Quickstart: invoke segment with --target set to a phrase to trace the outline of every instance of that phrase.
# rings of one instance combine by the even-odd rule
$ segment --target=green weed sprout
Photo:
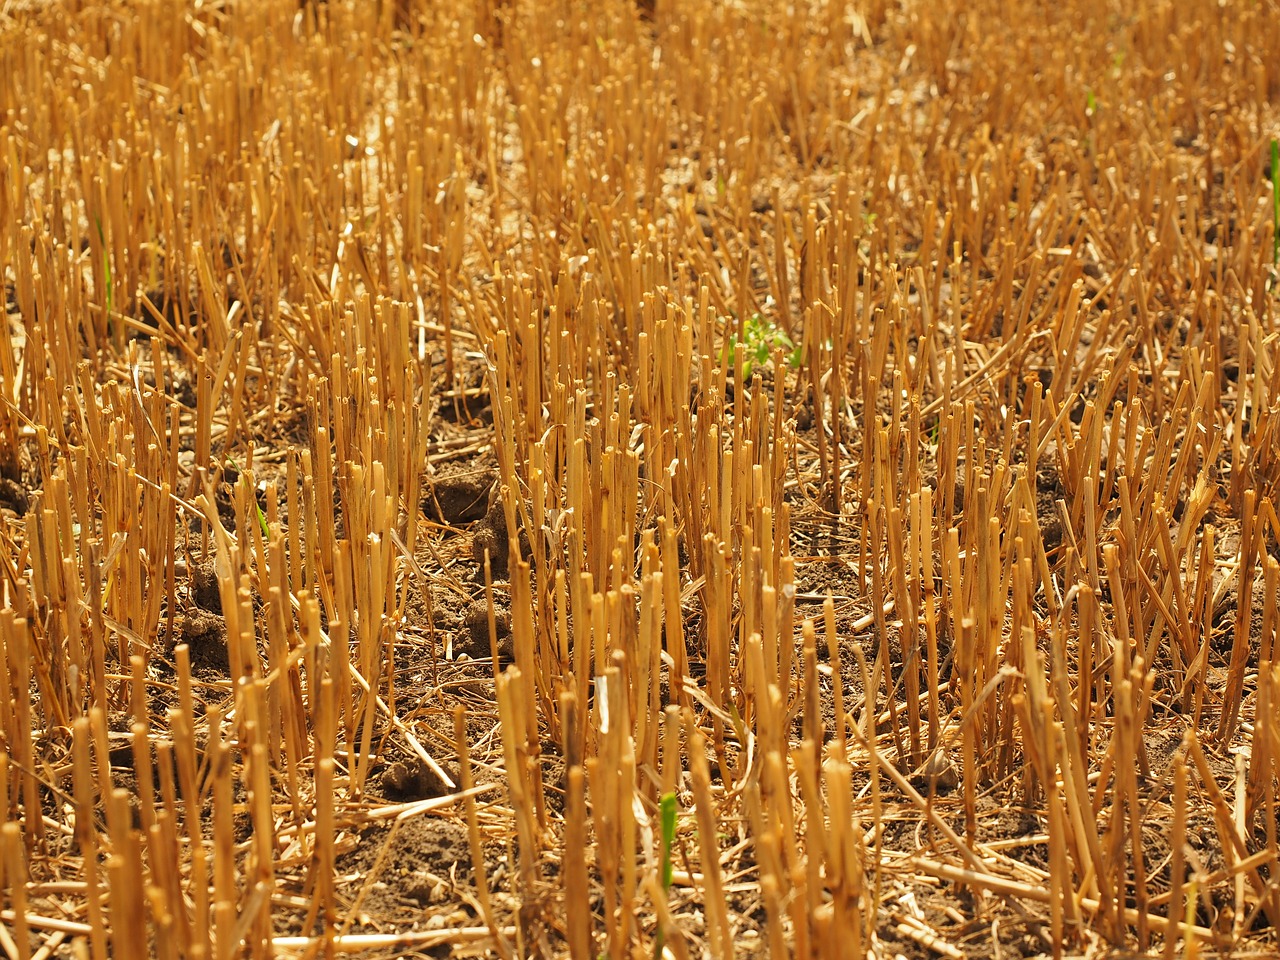
[[[271,536],[268,521],[265,513],[255,497],[254,496],[254,503],[260,528],[264,538],[269,541]],[[231,457],[227,457],[226,463],[239,473],[240,469],[239,464]]]
[[[800,365],[801,351],[786,334],[773,322],[756,312],[743,325],[742,340],[745,348],[744,379],[749,380],[756,366],[761,366],[769,362],[776,347],[783,347],[788,353],[787,362],[794,369]],[[731,362],[739,338],[736,333],[729,337],[722,355],[722,363],[727,364]]]
[[[673,881],[673,868],[671,854],[676,832],[677,810],[677,796],[673,793],[666,793],[660,799],[659,807],[660,812],[662,888],[665,893],[669,891]],[[664,931],[660,929],[655,944],[655,960],[660,960],[664,943]]]
[[[669,793],[662,796],[660,800],[660,814],[662,845],[662,882],[664,891],[670,890],[673,880],[673,870],[671,853],[674,842],[676,829],[677,799],[675,793]]]

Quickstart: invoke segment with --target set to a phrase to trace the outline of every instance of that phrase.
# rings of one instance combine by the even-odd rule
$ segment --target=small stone
[[[913,785],[922,788],[928,788],[932,782],[938,791],[949,791],[955,788],[959,782],[959,775],[956,767],[942,750],[936,750],[915,773],[912,778]]]

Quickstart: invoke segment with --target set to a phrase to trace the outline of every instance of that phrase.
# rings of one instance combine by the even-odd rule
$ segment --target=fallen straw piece
[[[962,960],[966,956],[961,950],[942,939],[938,933],[922,921],[906,915],[898,915],[899,919],[895,927],[897,933],[938,954],[951,960]]]
[[[425,949],[444,944],[473,943],[487,939],[492,935],[488,926],[472,926],[426,931],[417,931],[398,934],[348,934],[331,938],[291,936],[275,937],[271,940],[272,947],[278,950],[301,950],[320,945],[331,947],[335,952],[352,953],[375,949],[387,949],[408,946]],[[513,937],[517,929],[513,926],[499,929],[504,936]]]
[[[1028,884],[925,859],[916,859],[911,864],[916,870],[949,881],[981,888],[994,894],[1045,903],[1050,901],[1051,891],[1048,886]],[[1219,947],[1229,947],[1229,941],[1216,932],[1207,928],[1148,913],[1142,919],[1153,930],[1163,933],[1173,926],[1181,936],[1191,936],[1208,941]],[[1097,899],[1084,897],[1079,900],[1080,907],[1091,913],[1097,912],[1102,906]],[[1139,920],[1139,911],[1126,907],[1123,911],[1125,923],[1136,925]]]
[[[24,919],[28,925],[35,928],[61,932],[70,934],[87,936],[92,932],[92,928],[88,924],[24,913]],[[12,924],[17,918],[15,912],[10,909],[0,910],[0,919]]]
[[[467,790],[436,797],[378,808],[369,811],[364,815],[367,820],[381,820],[393,818],[400,820],[406,820],[416,816],[449,806],[458,801],[482,795],[499,788],[494,784],[481,784]]]

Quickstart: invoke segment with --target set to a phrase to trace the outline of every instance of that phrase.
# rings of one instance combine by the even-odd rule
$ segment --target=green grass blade
[[[677,799],[675,793],[669,793],[662,796],[660,800],[660,814],[662,845],[662,881],[664,890],[669,890],[673,880],[673,871],[671,853],[675,838],[677,811]]]

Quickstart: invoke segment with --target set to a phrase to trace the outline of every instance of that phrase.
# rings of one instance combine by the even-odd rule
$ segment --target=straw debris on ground
[[[231,957],[922,958],[1275,956],[1280,909],[1277,778],[1280,755],[1280,518],[1280,5],[1212,0],[794,0],[0,0],[0,953],[14,960]]]

